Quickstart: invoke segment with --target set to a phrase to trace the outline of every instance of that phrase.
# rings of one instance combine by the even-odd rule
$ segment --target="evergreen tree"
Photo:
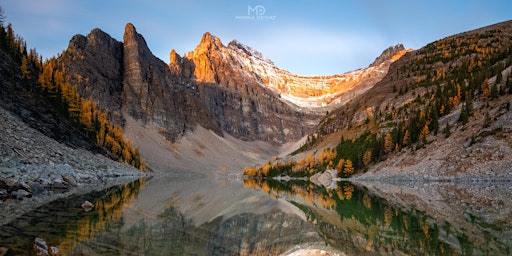
[[[502,68],[498,68],[496,76],[495,84],[497,84],[501,83],[503,79],[502,72]]]
[[[435,136],[438,132],[439,130],[439,118],[437,110],[434,104],[430,111],[430,118],[431,122],[430,123],[430,128],[431,132],[432,130]]]
[[[451,129],[450,124],[448,121],[443,131],[443,134],[444,132],[446,138],[448,138],[451,134]]]
[[[497,83],[494,83],[491,87],[490,95],[491,99],[497,99],[499,96],[499,89]]]
[[[465,102],[462,106],[459,117],[458,121],[464,124],[466,124],[467,123],[469,119],[467,107]]]
[[[26,81],[31,79],[31,73],[29,65],[29,61],[26,55],[23,55],[20,68],[21,69],[22,77],[23,80]]]

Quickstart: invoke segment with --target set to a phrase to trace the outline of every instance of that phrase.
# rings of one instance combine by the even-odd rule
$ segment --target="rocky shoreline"
[[[94,154],[84,149],[71,147],[58,142],[48,137],[27,125],[17,117],[0,107],[0,226],[8,223],[17,217],[44,204],[57,199],[66,197],[76,194],[83,194],[108,188],[115,185],[129,182],[149,175],[139,171],[132,167],[116,162],[101,155]]]

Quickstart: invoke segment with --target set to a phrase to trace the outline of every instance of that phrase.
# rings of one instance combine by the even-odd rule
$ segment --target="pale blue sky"
[[[512,1],[453,1],[447,0],[425,1],[379,1],[375,0],[349,1],[336,0],[330,1],[297,0],[293,1],[261,0],[200,1],[196,0],[153,1],[141,0],[0,0],[8,22],[12,23],[15,31],[27,41],[28,47],[35,48],[46,58],[65,50],[71,37],[76,34],[87,34],[97,26],[121,42],[125,24],[130,21],[144,37],[153,53],[167,63],[170,50],[174,49],[181,54],[193,50],[200,40],[203,33],[207,31],[219,37],[226,46],[234,38],[260,51],[282,68],[301,75],[324,75],[340,73],[368,66],[385,48],[400,43],[409,48],[417,49],[432,41],[454,34],[512,19]],[[262,17],[270,20],[245,20],[238,16]]]

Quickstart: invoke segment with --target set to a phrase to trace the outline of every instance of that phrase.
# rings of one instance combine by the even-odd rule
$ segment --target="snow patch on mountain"
[[[347,93],[361,86],[366,89],[372,88],[369,84],[373,85],[385,76],[391,63],[397,59],[396,54],[390,54],[391,50],[403,54],[397,45],[383,52],[385,59],[379,57],[382,61],[367,68],[329,76],[300,76],[278,68],[272,61],[256,50],[233,39],[227,47],[227,51],[231,57],[236,62],[233,66],[239,67],[242,73],[248,76],[256,77],[256,80],[263,86],[279,94],[283,100],[304,108],[314,108],[325,107],[331,105],[337,105],[341,102],[347,102],[347,100],[340,101],[338,98],[342,95],[352,95]],[[355,96],[363,92],[359,89]]]

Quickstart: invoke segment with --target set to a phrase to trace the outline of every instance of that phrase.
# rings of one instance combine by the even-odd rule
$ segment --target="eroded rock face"
[[[117,41],[98,29],[93,30],[87,37],[77,35],[71,40],[69,48],[59,60],[65,66],[66,74],[73,82],[78,84],[82,95],[93,99],[110,112],[116,122],[123,124],[122,113],[128,114],[143,124],[152,124],[161,129],[162,133],[173,142],[198,124],[219,134],[225,132],[239,139],[251,141],[258,140],[279,144],[297,140],[306,135],[317,125],[326,112],[347,101],[340,98],[349,98],[364,92],[379,80],[387,71],[390,56],[403,49],[403,46],[397,46],[389,50],[376,65],[369,68],[340,75],[309,77],[299,76],[280,69],[259,52],[235,40],[224,46],[218,37],[205,33],[195,50],[182,57],[173,50],[170,53],[168,65],[153,55],[149,49],[142,35],[138,34],[134,26],[129,23],[125,28],[123,43]]]
[[[402,44],[398,44],[394,46],[392,46],[383,51],[381,55],[377,57],[373,63],[369,65],[371,66],[369,67],[377,66],[385,62],[385,61],[393,59],[398,54],[401,52],[403,52],[406,50],[404,46]]]
[[[152,123],[166,130],[166,135],[170,140],[174,140],[188,130],[192,130],[196,124],[220,133],[220,130],[215,121],[199,100],[195,90],[180,83],[177,74],[172,72],[170,68],[162,61],[154,56],[149,49],[143,37],[137,33],[135,27],[131,24],[127,24],[125,29],[124,40],[124,64],[123,85],[124,96],[123,101],[124,107],[128,114],[137,120],[140,120],[143,124]]]
[[[108,111],[112,120],[119,124],[124,125],[123,113],[127,113],[144,124],[154,124],[162,129],[162,133],[170,140],[176,139],[186,131],[194,128],[197,123],[220,134],[218,126],[206,109],[200,102],[196,92],[182,85],[177,79],[178,70],[173,71],[162,61],[157,58],[150,52],[144,39],[136,30],[132,23],[125,26],[124,42],[118,42],[107,34],[98,29],[94,29],[87,37],[80,35],[74,36],[70,42],[68,49],[58,60],[60,64],[57,68],[65,67],[65,75],[72,83],[77,85],[79,93],[85,98],[90,98],[99,103],[102,108]]]
[[[111,119],[117,123],[122,124],[123,120],[121,113],[122,103],[121,97],[123,89],[123,44],[110,37],[109,35],[99,29],[95,29],[86,37],[81,35],[77,35],[72,38],[69,44],[68,48],[58,61],[62,65],[57,65],[57,69],[65,69],[65,76],[73,84],[77,85],[78,93],[87,99],[91,98],[98,102],[102,108],[107,109],[111,115]]]
[[[201,41],[194,51],[189,53],[187,57],[178,57],[171,53],[171,67],[177,64],[172,60],[180,60],[181,77],[196,85],[201,101],[213,115],[223,131],[243,140],[261,140],[279,144],[299,139],[308,133],[317,123],[319,119],[319,114],[283,101],[278,93],[262,85],[261,79],[250,70],[239,62],[237,55],[232,48],[237,46],[233,42],[227,47],[216,37],[206,32]],[[260,54],[256,54],[258,58],[265,58]],[[253,55],[250,51],[244,53]]]

